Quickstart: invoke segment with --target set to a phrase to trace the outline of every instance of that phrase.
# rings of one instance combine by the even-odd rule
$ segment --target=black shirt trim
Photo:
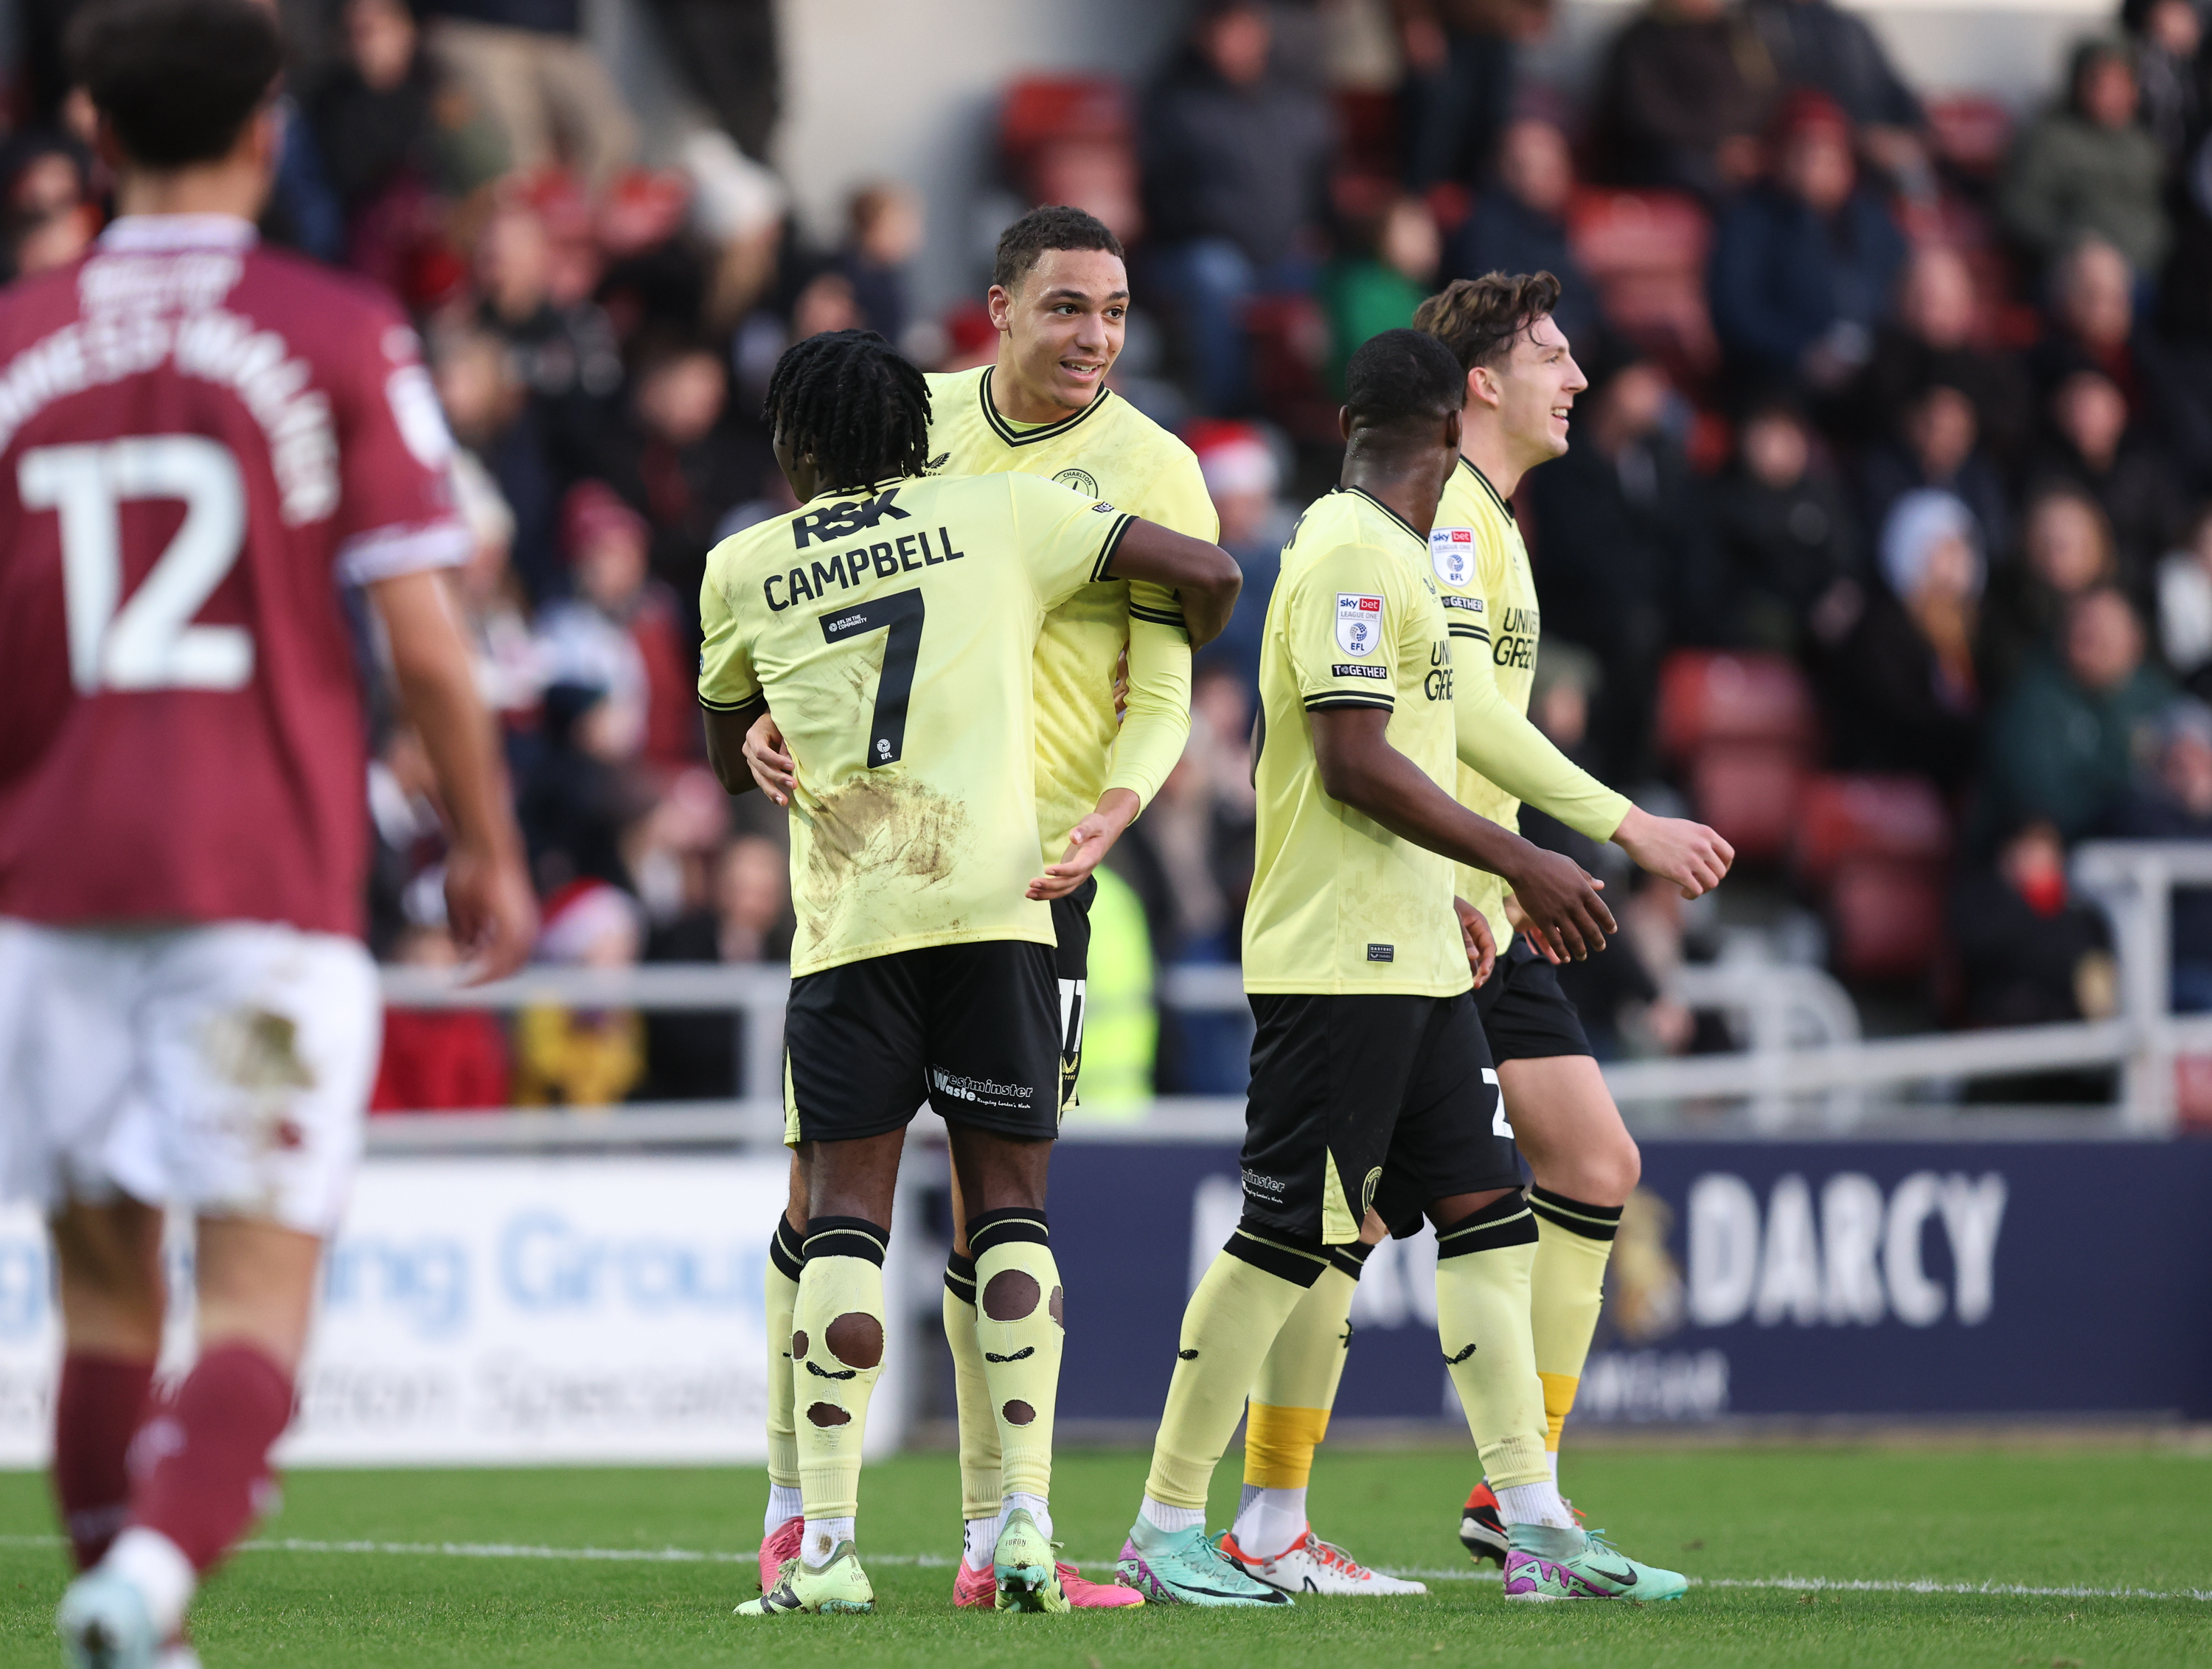
[[[1304,710],[1313,712],[1350,707],[1370,708],[1389,712],[1395,712],[1395,701],[1389,698],[1337,695],[1325,695],[1306,700],[1304,703]]]
[[[1458,464],[1474,476],[1496,507],[1511,521],[1517,523],[1517,518],[1512,507],[1497,490],[1481,470],[1462,453]]]
[[[1427,537],[1418,531],[1396,511],[1370,493],[1355,486],[1334,489],[1358,496],[1376,507],[1388,516],[1419,544],[1425,554],[1428,548]]]
[[[1009,446],[1021,446],[1056,437],[1085,421],[1113,398],[1111,390],[1103,386],[1088,405],[1062,419],[1031,429],[1018,430],[997,410],[991,397],[992,378],[996,367],[987,367],[978,384],[980,404],[987,422],[1001,440]]]

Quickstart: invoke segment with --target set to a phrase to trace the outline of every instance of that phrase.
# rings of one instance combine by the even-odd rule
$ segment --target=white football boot
[[[1428,1591],[1422,1582],[1391,1577],[1361,1565],[1341,1548],[1317,1539],[1308,1525],[1298,1540],[1273,1557],[1258,1558],[1238,1548],[1231,1534],[1223,1537],[1221,1551],[1252,1578],[1285,1593],[1381,1597],[1425,1595]]]

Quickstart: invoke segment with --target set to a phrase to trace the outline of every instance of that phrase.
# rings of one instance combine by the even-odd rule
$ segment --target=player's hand
[[[1599,894],[1605,884],[1563,855],[1530,846],[1530,856],[1515,874],[1507,877],[1520,909],[1528,920],[1530,939],[1554,962],[1568,959],[1580,960],[1606,948],[1606,936],[1618,930],[1616,923]]]
[[[763,713],[747,731],[741,752],[758,788],[775,804],[787,806],[795,788],[795,762],[787,751],[784,738],[771,713]]]
[[[1126,717],[1130,689],[1127,648],[1125,645],[1117,659],[1112,685],[1113,699],[1117,723]]]
[[[1136,815],[1141,804],[1133,791],[1110,788],[1101,798],[1098,808],[1081,820],[1071,832],[1069,844],[1061,860],[1047,867],[1044,874],[1030,883],[1025,895],[1030,900],[1052,901],[1070,895],[1088,879]]]
[[[1497,954],[1494,936],[1483,913],[1463,898],[1454,897],[1453,907],[1459,921],[1475,986],[1481,987],[1492,973]]]
[[[462,984],[483,984],[515,974],[529,959],[538,938],[539,918],[537,899],[520,856],[514,853],[487,853],[457,845],[447,855],[445,889],[450,931],[465,963]]]
[[[1716,887],[1731,867],[1735,854],[1732,847],[1712,828],[1686,819],[1656,817],[1632,806],[1611,838],[1639,867],[1674,884],[1685,898],[1694,898]]]

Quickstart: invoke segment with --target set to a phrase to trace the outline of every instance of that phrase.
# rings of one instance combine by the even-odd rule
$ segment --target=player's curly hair
[[[1112,230],[1088,211],[1067,205],[1048,205],[1031,209],[1004,229],[996,247],[992,284],[1012,292],[1048,250],[1100,251],[1125,259],[1124,247]]]
[[[1413,327],[1440,339],[1459,360],[1463,373],[1480,366],[1496,367],[1510,351],[1514,342],[1556,308],[1561,295],[1561,281],[1547,270],[1533,274],[1510,275],[1493,272],[1477,279],[1457,279],[1441,292],[1425,300],[1415,313]]]
[[[774,368],[763,407],[763,421],[784,435],[794,455],[811,457],[825,488],[856,490],[879,481],[921,475],[927,469],[931,401],[924,374],[875,331],[848,329],[809,337],[787,350]]]

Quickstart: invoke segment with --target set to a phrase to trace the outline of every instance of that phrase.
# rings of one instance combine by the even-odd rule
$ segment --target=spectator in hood
[[[1729,358],[1742,375],[1820,392],[1835,391],[1860,371],[1872,355],[1875,330],[1888,314],[1894,282],[1905,256],[1905,243],[1882,198],[1859,181],[1850,124],[1837,105],[1818,93],[1799,92],[1786,103],[1773,128],[1774,178],[1747,191],[1719,222],[1712,258],[1710,286],[1714,324]]]
[[[2098,236],[2117,247],[2137,276],[2158,272],[2171,240],[2162,197],[2166,167],[2157,138],[2138,124],[2139,94],[2132,55],[2124,42],[2100,39],[2083,42],[2074,53],[2065,101],[2027,128],[2011,158],[1998,197],[1998,212],[2008,231],[2040,263],[2055,262],[2083,236]]]
[[[1984,569],[1981,531],[1967,505],[1950,493],[1921,488],[1904,494],[1890,510],[1880,534],[1881,583],[1869,588],[1860,616],[1825,656],[1825,683],[1835,765],[1847,770],[1909,773],[1928,778],[1948,795],[1961,788],[1975,759],[1982,708],[1973,656]]]

